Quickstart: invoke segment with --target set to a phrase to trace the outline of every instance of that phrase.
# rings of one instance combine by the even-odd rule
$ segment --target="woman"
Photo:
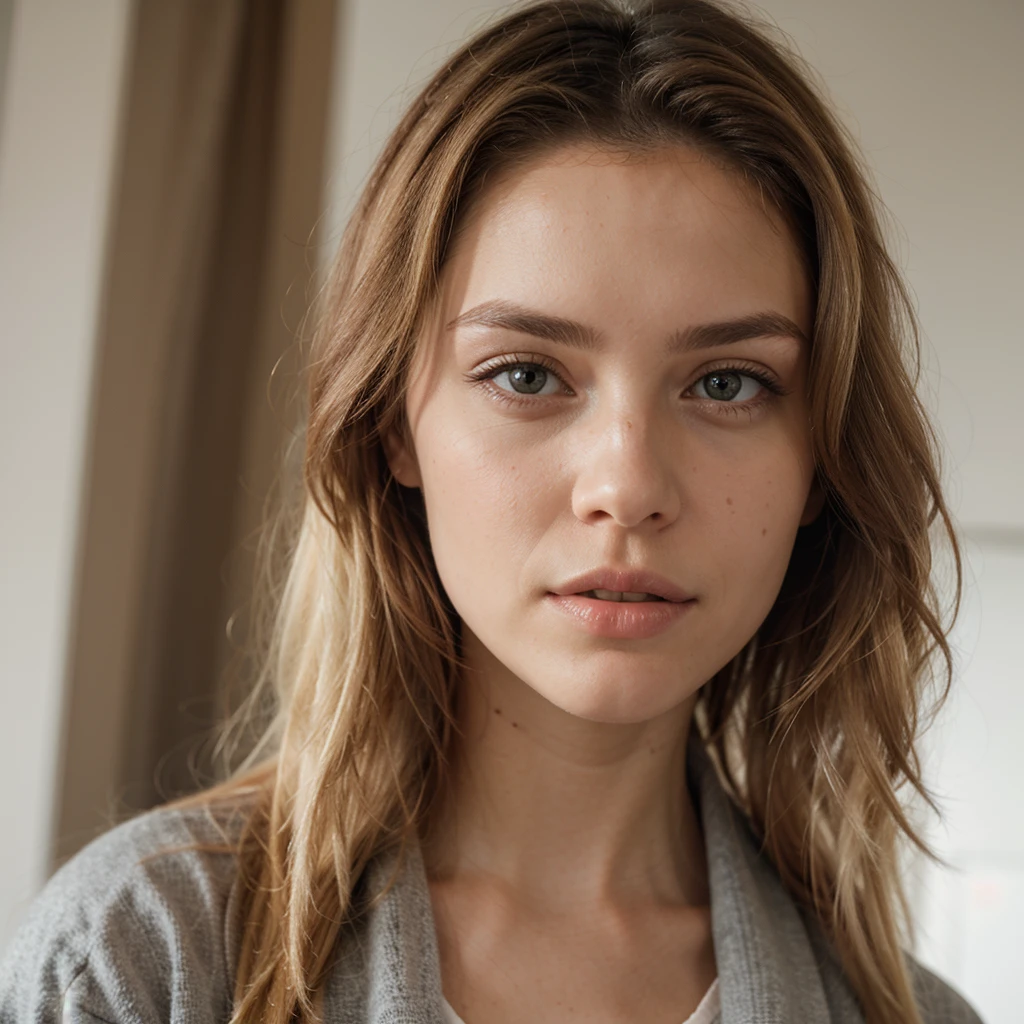
[[[305,504],[268,665],[280,712],[249,765],[222,786],[123,825],[87,848],[49,882],[0,976],[3,1020],[152,1021],[425,1021],[977,1021],[968,1005],[901,951],[900,841],[920,843],[900,806],[900,788],[923,793],[914,742],[931,654],[949,655],[930,585],[930,527],[936,520],[956,552],[928,428],[905,363],[914,320],[852,147],[791,56],[765,33],[708,0],[659,0],[630,7],[610,0],[545,0],[507,15],[457,52],[416,100],[386,146],[343,241],[311,363]]]

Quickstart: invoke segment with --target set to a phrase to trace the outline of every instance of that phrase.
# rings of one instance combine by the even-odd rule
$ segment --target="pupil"
[[[715,372],[704,377],[706,393],[713,398],[723,400],[729,400],[741,391],[742,382],[739,374],[731,372]]]
[[[520,365],[513,368],[508,375],[514,389],[520,393],[535,394],[539,392],[546,383],[547,371],[540,367],[525,365]]]

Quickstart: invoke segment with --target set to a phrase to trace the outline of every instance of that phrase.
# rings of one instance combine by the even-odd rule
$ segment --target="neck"
[[[460,730],[445,796],[423,848],[431,880],[477,879],[495,882],[525,901],[544,907],[611,904],[705,905],[708,901],[703,841],[686,782],[686,745],[695,697],[654,720],[624,725],[586,721],[562,711],[499,665],[483,666],[467,657],[468,668],[461,682],[457,713]]]

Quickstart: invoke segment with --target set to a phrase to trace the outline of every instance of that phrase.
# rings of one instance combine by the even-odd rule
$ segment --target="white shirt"
[[[716,978],[712,983],[692,1015],[681,1024],[713,1024],[720,1010],[720,1000],[718,979]],[[446,1024],[465,1024],[445,998],[443,1006]]]

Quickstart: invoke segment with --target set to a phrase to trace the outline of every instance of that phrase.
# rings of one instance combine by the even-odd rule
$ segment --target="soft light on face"
[[[780,589],[798,527],[816,512],[805,389],[812,297],[795,241],[783,223],[739,177],[683,146],[641,158],[571,146],[505,177],[480,198],[445,267],[436,328],[424,341],[406,400],[414,451],[391,448],[390,461],[399,483],[423,488],[433,554],[448,596],[463,619],[466,657],[478,667],[522,682],[565,711],[596,722],[641,722],[677,707],[740,650],[762,622]],[[586,596],[555,596],[591,570],[654,573],[636,592],[670,592],[674,602],[611,603]]]

